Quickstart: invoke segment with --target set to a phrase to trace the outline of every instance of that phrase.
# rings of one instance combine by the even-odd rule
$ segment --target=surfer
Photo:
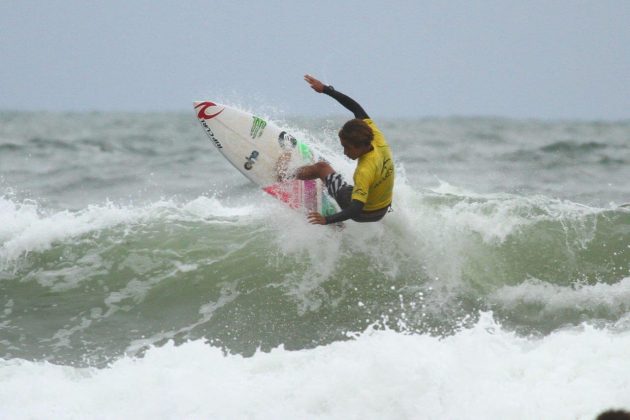
[[[331,196],[335,198],[341,209],[340,212],[325,217],[316,211],[308,214],[309,223],[322,225],[341,222],[350,219],[359,222],[376,222],[383,218],[391,206],[394,181],[394,165],[390,148],[383,134],[359,104],[351,98],[309,75],[303,77],[316,92],[325,94],[335,99],[347,109],[353,113],[355,118],[346,122],[339,132],[339,139],[345,155],[352,160],[357,160],[357,165],[353,177],[353,185],[349,185],[340,174],[336,172],[328,162],[323,161],[297,168],[293,174],[295,178],[302,180],[321,179]]]

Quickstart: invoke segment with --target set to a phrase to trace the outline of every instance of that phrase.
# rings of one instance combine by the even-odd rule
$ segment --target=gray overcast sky
[[[0,110],[188,110],[195,99],[211,99],[253,108],[268,107],[289,115],[327,115],[340,112],[334,104],[315,96],[301,79],[307,71],[358,100],[373,116],[410,116],[491,115],[526,118],[630,119],[630,0],[434,1],[323,1],[271,0],[262,1],[132,0],[109,0],[98,2],[79,0],[0,0]]]

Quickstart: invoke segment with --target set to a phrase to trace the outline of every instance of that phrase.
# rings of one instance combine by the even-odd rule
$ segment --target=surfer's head
[[[366,122],[360,119],[353,119],[346,122],[339,132],[339,136],[341,144],[344,148],[344,154],[354,160],[373,149],[371,143],[372,142],[374,135],[372,130]]]

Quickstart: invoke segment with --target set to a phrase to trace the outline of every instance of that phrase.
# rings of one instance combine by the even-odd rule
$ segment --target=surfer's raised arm
[[[360,119],[366,119],[370,118],[361,106],[353,99],[342,93],[337,91],[331,85],[325,85],[320,81],[312,76],[307,74],[304,78],[316,92],[325,94],[335,99],[348,110],[354,114],[355,118]]]

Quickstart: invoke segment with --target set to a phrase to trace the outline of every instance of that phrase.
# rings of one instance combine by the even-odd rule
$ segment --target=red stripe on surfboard
[[[286,182],[278,183],[263,188],[263,190],[283,202],[287,204],[292,208],[297,209],[302,207],[302,188],[301,181],[296,180]]]

